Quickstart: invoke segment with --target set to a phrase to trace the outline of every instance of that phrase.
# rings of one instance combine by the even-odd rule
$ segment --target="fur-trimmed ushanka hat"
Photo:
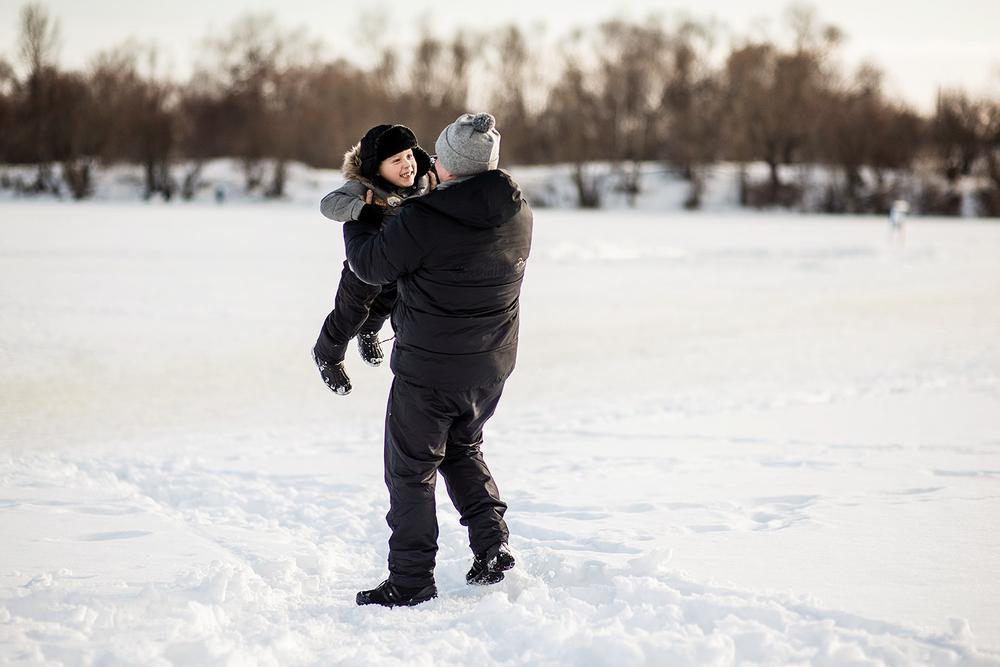
[[[414,133],[404,125],[394,125],[382,124],[372,128],[365,134],[360,143],[361,174],[369,179],[374,178],[382,161],[400,152],[417,147],[418,143]]]

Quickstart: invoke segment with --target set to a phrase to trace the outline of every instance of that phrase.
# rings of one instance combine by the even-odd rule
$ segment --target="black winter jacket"
[[[372,285],[397,281],[399,298],[391,316],[396,338],[391,357],[393,374],[413,384],[442,389],[468,389],[488,386],[506,379],[514,368],[518,342],[520,289],[531,241],[532,213],[516,183],[505,171],[491,170],[405,202],[399,213],[382,227],[355,221],[344,224],[347,258],[356,275]]]

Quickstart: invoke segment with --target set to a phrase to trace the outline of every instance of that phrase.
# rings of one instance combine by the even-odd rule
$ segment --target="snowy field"
[[[6,203],[0,214],[0,664],[128,665],[1000,665],[1000,223],[913,221],[904,247],[890,245],[882,220],[780,215],[538,211],[522,301],[521,355],[497,415],[487,428],[486,457],[510,506],[511,545],[520,564],[495,588],[465,587],[469,556],[465,533],[439,484],[439,599],[412,609],[357,608],[353,593],[385,577],[387,498],[381,472],[381,425],[390,371],[363,367],[353,348],[348,359],[356,391],[338,398],[323,386],[308,354],[333,295],[344,251],[339,226],[323,220],[313,206]]]

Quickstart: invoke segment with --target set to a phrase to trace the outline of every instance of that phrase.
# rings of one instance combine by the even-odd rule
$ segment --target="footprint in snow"
[[[132,530],[134,531],[120,531],[97,533],[93,533],[77,537],[78,541],[105,541],[131,539],[142,537],[152,534],[152,531]]]

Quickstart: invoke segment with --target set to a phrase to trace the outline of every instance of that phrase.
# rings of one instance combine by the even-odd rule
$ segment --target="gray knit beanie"
[[[495,128],[495,118],[488,113],[471,114],[467,113],[462,115],[454,122],[443,129],[436,142],[435,147],[438,159],[450,173],[460,177],[469,176],[497,168],[499,159],[500,134]]]

